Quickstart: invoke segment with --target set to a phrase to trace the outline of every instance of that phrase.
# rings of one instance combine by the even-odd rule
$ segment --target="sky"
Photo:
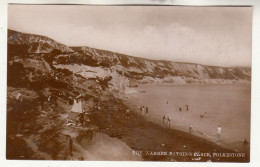
[[[159,60],[166,60],[178,62],[198,63],[203,65],[224,66],[251,66],[252,48],[252,7],[201,7],[167,6],[99,6],[77,5],[8,5],[8,28],[14,30],[29,33],[47,36],[59,42],[69,46],[86,46],[101,49],[108,50],[133,56]]]

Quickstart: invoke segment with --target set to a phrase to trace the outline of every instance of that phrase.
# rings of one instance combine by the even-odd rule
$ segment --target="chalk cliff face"
[[[8,30],[8,47],[10,52],[18,50],[23,52],[26,53],[48,53],[52,51],[53,49],[57,49],[63,52],[72,52],[73,50],[69,47],[65,45],[59,43],[47,37],[38,35],[29,34],[21,33],[16,31],[10,30]]]
[[[108,76],[121,75],[123,78],[134,79],[141,83],[194,83],[207,83],[212,81],[215,83],[221,83],[227,81],[237,82],[241,81],[250,82],[251,78],[251,67],[223,67],[209,66],[197,64],[175,62],[159,60],[152,60],[136,57],[126,55],[109,51],[102,50],[86,47],[71,47],[58,43],[47,37],[36,35],[26,34],[10,30],[8,32],[8,55],[12,55],[12,56],[24,54],[28,55],[29,54],[34,55],[35,59],[39,59],[39,55],[43,57],[47,55],[52,58],[47,62],[53,64],[52,68],[62,69],[66,69],[79,74],[86,78],[97,78],[99,77],[104,78]]]
[[[207,82],[216,83],[230,82],[245,81],[250,81],[251,77],[251,67],[223,67],[200,65],[201,64],[183,63],[176,62],[157,60],[152,60],[130,56],[118,53],[86,47],[74,47],[75,52],[70,54],[61,54],[55,58],[55,62],[59,67],[63,66],[64,68],[73,69],[76,63],[78,68],[77,72],[84,74],[84,68],[87,66],[87,70],[85,70],[91,76],[91,69],[96,72],[95,68],[99,68],[106,71],[111,70],[117,71],[120,74],[128,78],[132,78],[136,79],[140,83],[154,83],[152,82],[161,83],[209,83]]]

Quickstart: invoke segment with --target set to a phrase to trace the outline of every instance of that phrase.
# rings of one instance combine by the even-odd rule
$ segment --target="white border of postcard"
[[[0,89],[0,128],[1,126],[0,135],[0,162],[1,166],[14,167],[57,167],[78,166],[76,167],[85,166],[110,166],[112,167],[117,165],[122,166],[151,166],[149,167],[158,166],[172,166],[176,167],[189,166],[199,167],[218,166],[234,166],[238,167],[251,166],[256,167],[260,165],[260,137],[258,128],[260,120],[260,102],[260,79],[259,75],[260,69],[260,0],[0,0],[0,56],[1,54],[0,63],[0,76],[1,80]],[[41,160],[33,161],[27,160],[23,161],[19,160],[6,160],[5,156],[6,150],[6,94],[7,72],[6,68],[7,42],[7,3],[34,4],[81,4],[104,5],[125,5],[129,4],[142,5],[172,5],[205,6],[253,6],[253,24],[252,67],[252,75],[251,118],[251,148],[250,163],[214,163],[172,162],[137,162],[95,161],[39,161]]]

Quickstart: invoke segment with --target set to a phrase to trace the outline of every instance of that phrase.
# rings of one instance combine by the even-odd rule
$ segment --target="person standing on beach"
[[[182,110],[182,107],[180,105],[179,107],[179,112],[183,111]]]
[[[130,110],[128,108],[126,111],[126,119],[129,119]]]
[[[193,130],[192,124],[189,128],[189,133],[192,134]]]
[[[166,116],[164,114],[162,121],[163,119],[163,125],[165,125]]]
[[[171,121],[170,117],[167,118],[168,128],[170,128],[170,121]]]
[[[144,116],[145,112],[145,108],[146,107],[142,106],[142,116]]]
[[[217,142],[219,145],[220,139],[222,128],[223,127],[219,126],[217,128]]]
[[[190,105],[186,104],[186,111],[189,111],[189,106]]]
[[[247,145],[248,143],[247,139],[245,138],[243,138],[242,143],[243,145]]]
[[[148,108],[148,107],[146,105],[146,117],[148,117],[148,111],[149,113]]]

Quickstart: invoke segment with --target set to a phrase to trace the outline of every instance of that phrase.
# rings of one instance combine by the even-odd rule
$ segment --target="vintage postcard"
[[[8,4],[7,98],[6,159],[11,160],[69,160],[100,161],[162,161],[185,162],[250,162],[250,135],[252,36],[252,7],[246,6],[197,7],[193,6],[106,6],[84,5],[30,5]]]

